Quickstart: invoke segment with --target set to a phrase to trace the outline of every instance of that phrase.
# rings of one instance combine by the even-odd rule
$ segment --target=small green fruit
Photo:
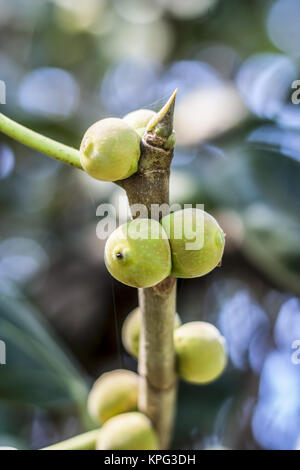
[[[146,109],[141,109],[131,112],[124,116],[123,120],[126,122],[135,129],[138,134],[142,137],[145,132],[147,125],[150,121],[156,114],[154,111]]]
[[[83,169],[90,175],[98,180],[109,181],[115,181],[124,179],[130,176],[137,171],[140,154],[140,137],[134,129],[122,119],[114,118],[108,118],[99,121],[92,125],[86,132],[81,143],[80,150],[80,159]]]
[[[218,223],[211,215],[199,209],[189,208],[168,215],[161,219],[161,223],[168,235],[171,247],[172,259],[172,276],[182,278],[190,278],[202,276],[210,272],[220,263],[223,253],[225,241],[225,235]]]
[[[175,330],[174,335],[174,341],[177,360],[178,373],[181,378],[189,382],[200,384],[208,383],[216,379],[223,371],[227,362],[225,340],[216,327],[206,322],[197,321],[184,324]]]
[[[133,287],[150,287],[158,283],[170,275],[171,267],[171,255],[169,243],[165,232],[161,225],[156,220],[150,219],[136,219],[119,227],[110,235],[106,243],[104,256],[107,268],[111,275],[121,282]]]
[[[102,374],[98,380],[94,384],[89,394],[88,401],[88,410],[92,418],[96,421],[102,424],[114,416],[125,412],[132,411],[137,409],[138,388],[138,375],[133,372],[126,370],[116,370]]]
[[[139,345],[141,326],[141,312],[139,306],[129,313],[125,320],[123,324],[122,331],[122,341],[124,346],[128,353],[137,358],[139,353]],[[174,317],[174,329],[178,328],[181,324],[181,320],[177,312]]]
[[[174,130],[171,135],[168,137],[166,142],[164,146],[164,147],[166,150],[170,150],[174,148],[176,143],[176,134]]]
[[[119,415],[112,418],[104,424],[100,431],[99,438],[97,445],[97,450],[158,450],[158,442],[156,434],[148,417],[138,412],[132,412]]]

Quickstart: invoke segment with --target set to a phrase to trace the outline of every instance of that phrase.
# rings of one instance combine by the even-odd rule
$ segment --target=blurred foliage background
[[[179,282],[177,310],[184,321],[206,319],[219,327],[228,340],[230,360],[226,373],[216,383],[203,387],[180,384],[177,420],[172,447],[179,449],[200,449],[223,445],[233,449],[295,449],[300,441],[300,367],[291,362],[293,340],[300,338],[300,105],[291,104],[292,82],[300,77],[300,3],[296,0],[110,0],[39,0],[0,0],[0,79],[6,82],[6,105],[0,105],[1,112],[47,135],[77,147],[85,130],[95,121],[108,116],[121,116],[141,106],[158,110],[175,88],[179,88],[175,121],[177,143],[171,176],[171,201],[181,203],[201,203],[217,217],[227,234],[227,243],[223,266],[204,278]],[[120,329],[125,316],[137,303],[135,290],[115,282],[106,271],[103,261],[103,241],[96,238],[96,207],[103,202],[116,203],[121,221],[125,194],[112,184],[95,181],[83,173],[47,158],[0,135],[0,338],[7,344],[7,364],[0,366],[0,445],[15,445],[21,448],[39,448],[91,427],[85,408],[86,396],[91,383],[100,373],[117,367],[136,368],[136,361],[126,354],[121,344]]]

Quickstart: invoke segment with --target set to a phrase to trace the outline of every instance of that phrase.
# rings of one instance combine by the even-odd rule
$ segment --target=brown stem
[[[174,353],[173,340],[174,319],[176,300],[176,280],[170,277],[159,285],[161,292],[157,286],[153,288],[139,289],[139,301],[142,314],[142,323],[139,356],[140,389],[139,398],[139,408],[150,417],[159,435],[160,447],[164,449],[168,448],[171,436],[173,425],[175,408],[176,392],[175,357]]]
[[[140,376],[139,409],[150,417],[158,433],[161,449],[168,448],[172,432],[174,417],[177,383],[175,368],[175,357],[173,339],[174,318],[176,305],[176,280],[170,276],[159,284],[153,287],[139,290],[139,303],[142,315],[142,322],[138,369]],[[166,148],[166,140],[172,134],[175,97],[176,91],[167,103],[148,126],[148,130],[142,139],[140,160],[138,172],[129,178],[117,183],[126,190],[130,206],[137,204],[144,204],[148,211],[148,217],[159,218],[160,213],[152,214],[150,207],[154,204],[158,205],[169,204],[169,182],[170,166],[174,151]]]

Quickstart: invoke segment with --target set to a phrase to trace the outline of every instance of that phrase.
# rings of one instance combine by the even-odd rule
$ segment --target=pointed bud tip
[[[166,103],[161,109],[150,121],[147,126],[146,131],[152,131],[159,124],[163,126],[164,127],[168,128],[168,136],[171,134],[172,130],[171,128],[173,119],[173,112],[175,103],[175,99],[177,94],[178,89],[176,88]],[[168,122],[164,123],[167,119]],[[170,116],[167,117],[168,113]]]
[[[176,88],[170,98],[170,100],[175,100],[178,90],[178,88]]]

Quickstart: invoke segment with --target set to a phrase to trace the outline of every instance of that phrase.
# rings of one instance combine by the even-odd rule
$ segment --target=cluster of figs
[[[217,221],[209,213],[197,208],[187,208],[167,215],[159,221],[152,219],[138,218],[120,226],[109,236],[105,248],[105,263],[111,275],[124,284],[138,288],[149,288],[161,282],[170,275],[177,278],[193,278],[207,274],[220,264],[224,250],[225,236]],[[156,433],[149,418],[138,411],[138,396],[139,376],[133,372],[126,370],[115,370],[101,375],[91,389],[88,401],[88,409],[93,419],[101,425],[97,447],[101,450],[154,450],[159,447]],[[141,138],[156,116],[154,111],[142,109],[126,115],[123,119],[113,118],[104,119],[93,124],[84,135],[80,149],[81,165],[87,173],[98,180],[107,181],[116,181],[126,179],[138,171],[138,165],[141,152]],[[181,324],[180,316],[176,314],[174,320],[174,343],[178,376],[185,381],[197,384],[206,384],[216,379],[224,371],[227,361],[225,339],[214,325],[206,322],[198,321]],[[133,356],[138,358],[141,323],[141,313],[138,307],[127,316],[122,329],[122,341],[127,352]]]

